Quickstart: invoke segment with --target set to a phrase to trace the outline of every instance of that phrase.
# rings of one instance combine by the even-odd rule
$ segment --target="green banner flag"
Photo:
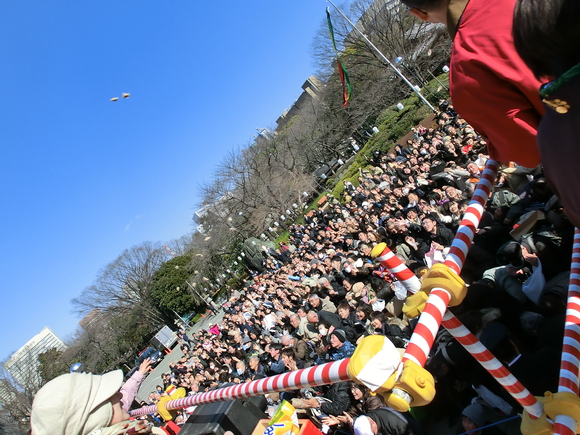
[[[341,82],[343,95],[343,106],[345,107],[350,99],[352,90],[348,73],[346,69],[342,63],[339,58],[339,53],[337,49],[334,34],[333,28],[330,15],[329,8],[326,9],[328,27],[333,47],[336,55],[337,63],[337,67],[339,74]]]

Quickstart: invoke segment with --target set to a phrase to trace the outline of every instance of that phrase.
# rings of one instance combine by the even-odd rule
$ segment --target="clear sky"
[[[0,319],[0,358],[4,359],[47,325],[63,340],[75,331],[79,318],[72,313],[71,299],[93,282],[97,272],[127,248],[148,241],[169,241],[193,230],[191,216],[199,200],[199,186],[211,177],[212,170],[228,150],[250,143],[257,127],[274,127],[276,118],[301,94],[301,85],[314,71],[311,46],[313,37],[325,17],[325,0],[264,0],[211,2],[187,0],[16,1],[0,1],[0,291],[3,307]],[[132,94],[129,99],[110,102],[124,92]]]

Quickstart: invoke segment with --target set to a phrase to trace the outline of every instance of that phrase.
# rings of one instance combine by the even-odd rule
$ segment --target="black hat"
[[[331,335],[335,335],[338,340],[339,340],[343,343],[347,340],[345,332],[341,329],[335,329],[331,334]]]
[[[520,269],[524,267],[524,259],[522,253],[521,245],[515,241],[510,241],[498,250],[497,259],[498,263],[504,265],[510,265],[516,269]]]
[[[503,340],[508,334],[507,328],[503,325],[497,322],[492,322],[487,325],[483,330],[480,336],[480,342],[492,352]]]

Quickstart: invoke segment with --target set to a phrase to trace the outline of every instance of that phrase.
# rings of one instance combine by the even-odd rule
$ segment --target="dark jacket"
[[[341,415],[348,410],[351,404],[350,387],[348,382],[340,382],[331,385],[326,394],[324,396],[331,401],[329,402],[322,402],[320,408],[322,412],[328,415],[332,415],[337,416]]]

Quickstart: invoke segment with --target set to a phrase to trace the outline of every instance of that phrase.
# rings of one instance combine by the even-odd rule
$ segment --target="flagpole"
[[[331,0],[327,0],[343,17],[363,38],[374,51],[378,54],[380,58],[386,62],[391,69],[408,85],[417,95],[433,112],[438,112],[428,101],[413,85],[392,62],[390,62],[384,54],[368,39],[364,33],[359,30],[351,21]]]

